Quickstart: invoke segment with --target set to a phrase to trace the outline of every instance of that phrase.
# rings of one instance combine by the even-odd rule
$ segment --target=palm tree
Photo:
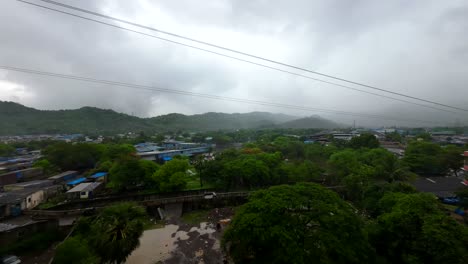
[[[93,236],[90,240],[100,258],[102,263],[115,263],[119,264],[124,262],[134,249],[136,249],[139,245],[139,239],[144,230],[143,218],[147,215],[144,208],[133,203],[122,203],[105,208],[97,218],[94,225],[92,226],[93,232]]]

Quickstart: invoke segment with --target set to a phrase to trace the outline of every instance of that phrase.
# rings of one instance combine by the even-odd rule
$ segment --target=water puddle
[[[205,223],[200,223],[200,227],[191,227],[188,232],[179,229],[178,225],[169,224],[162,228],[154,229],[145,231],[140,239],[140,246],[127,258],[126,264],[153,264],[159,261],[164,262],[167,260],[176,260],[180,261],[182,256],[184,260],[191,259],[196,259],[200,260],[205,257],[208,253],[217,255],[220,248],[220,243],[218,238],[214,234],[216,231],[212,225]]]

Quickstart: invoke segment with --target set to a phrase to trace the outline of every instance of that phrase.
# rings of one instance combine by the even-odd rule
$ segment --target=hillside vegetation
[[[84,107],[73,110],[39,110],[27,107],[17,103],[0,101],[0,135],[41,134],[74,133],[97,134],[110,134],[130,132],[153,132],[183,130],[196,131],[230,130],[256,128],[290,127],[294,128],[298,127],[298,123],[302,123],[301,119],[295,122],[295,117],[282,114],[276,114],[264,112],[238,113],[230,114],[213,112],[195,115],[171,114],[148,118],[141,118],[109,110],[92,107]],[[326,128],[339,127],[336,123],[316,117],[306,119],[308,120],[300,127],[307,128]]]

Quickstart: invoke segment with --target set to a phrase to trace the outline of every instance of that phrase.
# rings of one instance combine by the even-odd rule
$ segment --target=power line
[[[187,40],[215,48],[224,50],[253,58],[278,65],[307,72],[348,83],[399,96],[423,102],[445,107],[456,110],[468,112],[468,109],[461,108],[429,100],[384,89],[375,86],[369,85],[322,73],[286,63],[274,60],[248,53],[221,46],[196,39],[188,37],[140,24],[125,20],[99,13],[73,6],[50,0],[38,0],[43,2],[86,13],[97,16],[134,26],[157,32],[163,34]],[[97,22],[98,21],[62,11],[43,6],[22,0],[16,0],[24,3],[44,8],[51,10]],[[195,47],[172,41],[169,42],[193,48]],[[197,49],[210,52],[211,53],[223,56],[225,55],[198,48]],[[113,25],[102,22],[98,22],[107,25]],[[305,77],[296,73],[295,75]],[[160,38],[158,39],[169,41],[165,39]],[[354,90],[362,91],[363,90],[353,89]],[[118,28],[125,29],[120,27]],[[248,62],[243,60],[241,61]]]
[[[391,120],[395,121],[412,122],[422,123],[441,124],[441,123],[423,120],[395,118],[395,117],[344,111],[328,109],[307,107],[287,104],[239,98],[191,92],[182,90],[171,89],[154,86],[143,85],[121,82],[85,77],[73,75],[69,75],[43,71],[0,65],[0,69],[19,72],[66,79],[96,83],[130,88],[135,89],[145,90],[169,93],[182,95],[199,97],[217,100],[237,102],[249,104],[268,106],[291,109],[301,110],[313,112],[320,112],[332,114],[364,117],[369,118]]]

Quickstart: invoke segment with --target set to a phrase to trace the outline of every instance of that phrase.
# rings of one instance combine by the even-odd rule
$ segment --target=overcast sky
[[[406,94],[468,109],[468,2],[463,0],[378,1],[368,0],[353,1],[267,0],[136,0],[132,1],[116,0],[56,0],[69,4],[194,38],[332,75]],[[202,93],[301,106],[423,120],[433,120],[452,125],[458,120],[463,123],[468,122],[468,113],[447,113],[361,93],[229,59],[35,7],[12,0],[1,0],[0,5],[0,65],[24,68]],[[259,111],[280,112],[300,116],[318,115],[349,124],[355,119],[359,125],[412,125],[407,122],[369,119],[270,107],[119,87],[38,76],[0,70],[0,100],[14,101],[40,109],[72,109],[84,106],[93,106],[145,117],[175,112],[190,114],[209,112],[242,112]],[[120,25],[151,34],[157,33],[121,24]],[[301,72],[312,77],[337,82],[320,76]],[[37,0],[27,0],[36,3],[45,4]],[[363,87],[356,88],[377,92]]]

